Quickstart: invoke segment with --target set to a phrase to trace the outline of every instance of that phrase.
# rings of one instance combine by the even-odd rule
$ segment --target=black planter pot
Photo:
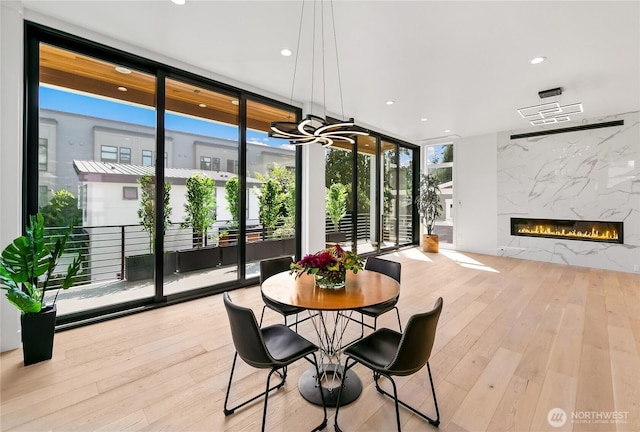
[[[224,246],[220,246],[220,262],[222,266],[228,266],[237,264],[238,260],[238,247],[235,243],[234,245]]]
[[[340,232],[330,232],[326,233],[326,243],[329,244],[335,245],[336,243],[339,244],[346,242],[346,233]]]
[[[23,358],[25,366],[48,360],[52,358],[53,345],[57,310],[55,305],[43,308],[40,313],[32,314],[21,314],[21,332],[23,348]]]
[[[125,277],[127,281],[134,281],[154,278],[155,255],[150,254],[125,257]],[[177,261],[176,252],[172,251],[164,252],[164,275],[170,275],[176,272]]]
[[[218,247],[212,246],[214,247],[206,247],[199,249],[182,250],[178,252],[178,272],[183,273],[198,270],[217,267],[220,263],[220,252]]]

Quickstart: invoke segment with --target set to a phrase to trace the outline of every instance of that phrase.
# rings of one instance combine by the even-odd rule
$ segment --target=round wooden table
[[[351,313],[354,309],[374,305],[388,301],[399,295],[400,285],[395,279],[374,271],[361,270],[356,274],[348,270],[345,287],[338,289],[319,288],[315,286],[313,276],[304,274],[296,278],[294,274],[283,272],[266,279],[262,285],[262,293],[271,300],[283,304],[308,309],[317,335],[320,357],[321,377],[316,377],[314,367],[303,373],[299,381],[299,390],[302,396],[310,402],[318,405],[322,403],[317,388],[319,380],[327,406],[337,406],[337,387],[341,381],[342,369],[340,359],[342,348],[342,337],[351,318]],[[345,385],[342,391],[341,406],[350,403],[360,395],[362,388],[361,379],[350,369],[346,374]]]

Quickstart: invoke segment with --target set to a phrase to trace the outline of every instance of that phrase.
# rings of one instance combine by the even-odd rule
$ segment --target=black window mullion
[[[247,99],[245,94],[239,96],[239,109],[238,118],[239,122],[238,129],[238,137],[239,141],[238,152],[238,175],[239,209],[238,221],[239,221],[237,242],[238,246],[238,278],[243,281],[246,277],[245,259],[246,243],[246,210],[247,200],[246,181],[247,175],[246,171],[247,163],[246,152],[247,154],[246,131]]]
[[[395,217],[396,221],[395,226],[395,247],[398,247],[400,234],[399,230],[400,222],[400,161],[399,153],[401,148],[397,142],[395,145],[395,173],[396,171],[395,180],[395,188],[396,192],[395,197]]]
[[[420,147],[413,149],[413,170],[412,174],[413,178],[412,187],[412,196],[411,200],[412,206],[412,244],[419,244],[420,221],[418,211],[415,203],[418,195],[418,191],[420,183],[420,164],[421,162]]]
[[[352,251],[357,254],[357,246],[358,240],[357,236],[358,228],[358,222],[357,218],[358,214],[358,205],[357,201],[358,187],[358,140],[352,145],[352,171],[353,175],[352,182],[352,209],[351,207],[352,215],[351,231]]]
[[[376,217],[374,222],[374,228],[376,247],[376,252],[380,252],[383,238],[383,234],[382,231],[383,225],[382,221],[384,216],[383,201],[381,198],[384,192],[384,188],[382,174],[382,168],[384,164],[382,150],[382,139],[377,135],[376,140],[375,175],[375,198],[374,202],[375,208],[374,214],[381,216]]]
[[[38,166],[39,144],[39,51],[40,41],[27,25],[25,33],[25,42],[24,71],[25,75],[24,84],[25,117],[24,124],[24,143],[23,174],[23,186],[22,190],[23,200],[23,208],[22,217],[23,227],[26,227],[29,215],[36,214],[39,208],[38,201],[39,171]]]
[[[165,142],[165,115],[166,75],[163,71],[159,71],[156,75],[156,153],[155,174],[156,172],[155,185],[155,233],[155,294],[154,301],[158,303],[167,301],[163,291],[164,275],[164,188],[165,169],[164,164]]]

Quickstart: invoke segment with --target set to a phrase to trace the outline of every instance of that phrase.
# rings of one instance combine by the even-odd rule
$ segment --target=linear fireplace
[[[539,219],[517,218],[511,218],[511,235],[516,236],[523,236],[588,241],[623,244],[623,222],[595,221],[573,220]]]

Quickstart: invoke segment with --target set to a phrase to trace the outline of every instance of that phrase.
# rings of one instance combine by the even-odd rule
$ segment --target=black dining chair
[[[297,331],[297,324],[310,318],[308,317],[299,320],[298,314],[307,310],[306,309],[298,307],[283,304],[272,301],[261,293],[264,304],[259,324],[261,326],[264,318],[265,310],[268,308],[280,314],[284,317],[285,325],[291,326],[295,325]],[[290,270],[290,266],[293,262],[292,257],[279,257],[260,261],[260,284],[261,286],[266,279],[278,273]],[[287,325],[287,317],[292,315],[296,315],[293,323]]]
[[[320,376],[315,352],[320,348],[285,325],[278,324],[260,328],[252,310],[233,303],[228,293],[226,291],[223,296],[225,306],[229,320],[233,342],[236,349],[234,356],[224,404],[224,412],[225,416],[231,415],[238,409],[263,396],[264,396],[264,404],[262,422],[262,431],[265,431],[268,397],[270,392],[284,386],[287,375],[287,366],[303,358],[315,366],[317,376]],[[228,403],[233,377],[238,356],[250,366],[261,369],[270,369],[267,379],[265,391],[242,402],[231,408],[228,407]],[[318,386],[324,412],[323,422],[311,431],[318,431],[324,429],[327,423],[327,413],[322,388]],[[270,378],[275,371],[282,377],[279,383],[270,388]]]
[[[401,432],[399,405],[402,405],[437,427],[440,422],[438,406],[431,371],[428,361],[430,357],[436,333],[437,324],[442,309],[443,301],[441,297],[436,300],[433,310],[411,316],[406,326],[404,333],[385,328],[378,329],[371,334],[347,347],[343,352],[346,357],[344,369],[345,372],[358,363],[372,370],[377,391],[393,399],[395,403],[397,429]],[[393,376],[406,376],[414,374],[423,368],[426,364],[432,391],[436,414],[436,419],[431,418],[399,399],[396,385]],[[341,431],[338,425],[338,415],[340,407],[341,390],[347,373],[343,373],[343,381],[338,394],[335,416],[335,431]],[[388,378],[393,388],[393,394],[389,393],[380,387],[378,380],[382,376]]]
[[[360,338],[364,337],[364,328],[367,327],[376,331],[377,325],[377,318],[385,313],[395,309],[397,317],[400,332],[402,332],[402,326],[398,309],[397,304],[399,297],[397,296],[392,299],[383,303],[371,306],[355,309],[355,312],[361,313],[361,333]],[[384,274],[394,279],[400,284],[401,268],[401,263],[374,257],[368,257],[363,269],[373,271]],[[373,325],[366,323],[364,317],[367,316],[373,318]]]

